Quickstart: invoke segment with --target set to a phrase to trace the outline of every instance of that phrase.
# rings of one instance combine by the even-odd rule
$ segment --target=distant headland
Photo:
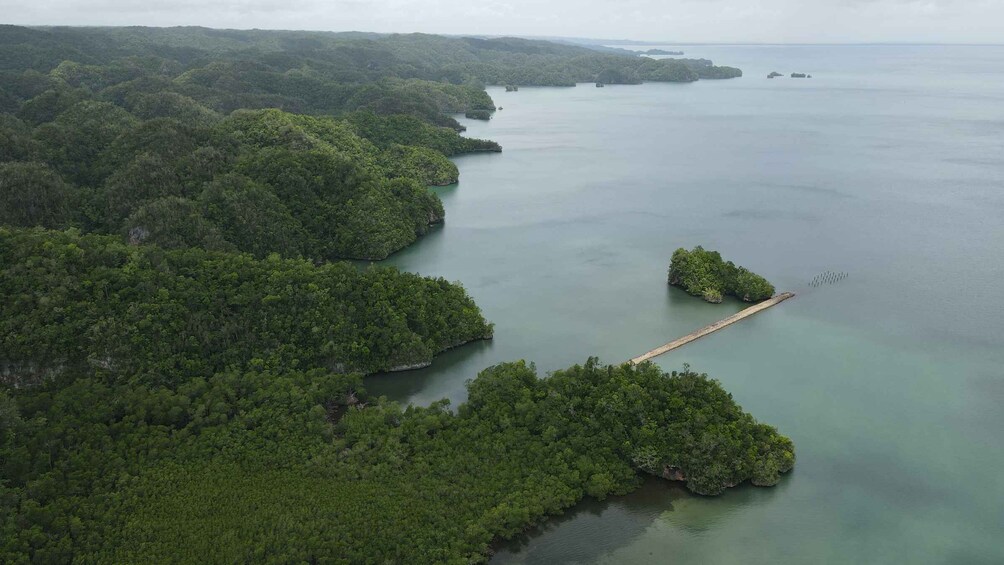
[[[654,48],[643,51],[637,51],[641,55],[652,55],[675,56],[680,56],[684,55],[684,51],[671,51]]]

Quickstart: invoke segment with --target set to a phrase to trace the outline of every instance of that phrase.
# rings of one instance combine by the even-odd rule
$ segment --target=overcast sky
[[[563,36],[651,40],[675,42],[905,42],[1004,43],[1004,0],[621,0],[617,1],[569,0],[42,0],[0,0],[0,24],[141,25],[159,26],[194,25],[223,28],[313,29],[338,31],[421,32],[455,34]]]

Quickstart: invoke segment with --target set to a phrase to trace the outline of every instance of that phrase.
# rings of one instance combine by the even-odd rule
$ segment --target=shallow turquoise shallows
[[[423,404],[446,396],[456,404],[465,399],[464,382],[489,364],[525,357],[545,373],[596,356],[607,362],[623,361],[743,308],[738,302],[710,305],[665,285],[667,263],[674,248],[705,245],[798,294],[794,299],[655,360],[668,371],[689,364],[718,378],[744,408],[792,438],[797,448],[797,468],[775,488],[738,487],[717,498],[697,497],[670,483],[653,480],[629,496],[586,502],[498,549],[496,563],[1004,563],[1004,47],[928,46],[667,46],[745,70],[743,79],[688,84],[489,90],[500,110],[491,122],[465,121],[471,136],[495,139],[504,153],[460,157],[461,184],[437,190],[448,212],[445,225],[387,262],[407,270],[462,281],[496,327],[495,341],[469,345],[445,354],[426,370],[369,378],[368,389],[401,401]],[[829,271],[849,274],[837,283],[809,286],[814,276]],[[774,71],[811,73],[812,79],[765,78]]]

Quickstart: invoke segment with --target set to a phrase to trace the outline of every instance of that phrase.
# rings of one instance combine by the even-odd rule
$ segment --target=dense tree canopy
[[[699,78],[729,78],[742,75],[738,68],[716,67],[708,59],[657,59],[622,50],[598,49],[544,41],[510,38],[447,37],[423,34],[391,34],[218,30],[199,28],[65,28],[29,29],[7,26],[0,29],[0,70],[34,70],[45,74],[57,69],[58,77],[72,87],[105,88],[113,84],[155,76],[180,76],[184,93],[218,111],[228,112],[238,107],[267,106],[315,112],[350,111],[372,103],[407,104],[454,112],[493,107],[480,91],[483,84],[506,85],[570,86],[578,82],[594,82],[602,72],[615,68],[643,80],[693,81]],[[368,90],[361,100],[351,101],[360,88]]]
[[[457,168],[446,157],[466,152],[502,150],[495,142],[460,137],[456,113],[488,118],[495,107],[483,84],[570,85],[603,77],[609,82],[688,81],[742,74],[701,60],[659,60],[539,41],[398,35],[143,28],[0,28],[0,457],[0,563],[359,563],[466,563],[484,560],[494,539],[513,535],[584,498],[629,492],[646,473],[684,481],[694,493],[715,494],[742,482],[771,486],[795,463],[791,441],[746,414],[715,381],[689,370],[665,375],[653,365],[606,367],[593,360],[542,379],[523,361],[488,368],[469,384],[469,401],[451,412],[445,402],[405,407],[365,395],[363,374],[425,366],[438,352],[492,335],[493,328],[459,283],[331,260],[342,258],[380,259],[407,245],[444,217],[442,203],[426,187],[457,182]],[[755,292],[760,279],[741,269],[713,268],[741,293]]]
[[[594,360],[542,379],[522,361],[489,368],[469,384],[469,401],[451,413],[444,402],[409,408],[367,397],[359,382],[362,372],[427,363],[435,352],[490,334],[491,327],[459,286],[386,268],[359,269],[346,264],[325,264],[197,249],[171,250],[69,231],[0,228],[0,293],[9,299],[0,318],[0,472],[0,559],[7,563],[86,561],[124,563],[173,562],[465,562],[482,560],[494,538],[509,537],[586,497],[630,492],[645,473],[683,481],[696,493],[715,494],[743,482],[770,486],[795,464],[792,442],[742,411],[716,382],[689,370],[665,375],[653,364],[602,366]],[[240,188],[248,181],[227,177]]]
[[[380,147],[387,147],[394,144],[425,147],[449,156],[462,153],[481,152],[501,152],[501,147],[495,142],[458,136],[445,129],[434,127],[413,116],[403,114],[386,116],[378,115],[372,112],[358,112],[348,116],[346,120],[355,127],[359,135],[371,141]]]
[[[199,28],[26,28],[0,25],[0,162],[41,162],[62,177],[69,216],[59,221],[89,232],[121,234],[149,233],[147,241],[169,246],[212,240],[214,248],[246,250],[262,257],[269,252],[294,253],[317,261],[344,258],[380,259],[411,243],[444,217],[441,203],[422,186],[448,184],[457,181],[456,167],[443,158],[460,153],[501,150],[497,143],[458,136],[462,127],[450,114],[463,113],[484,120],[496,109],[484,84],[572,85],[601,78],[604,82],[679,81],[738,76],[739,71],[703,60],[648,58],[617,50],[597,51],[583,47],[517,39],[450,38],[419,34],[395,35],[215,30]],[[257,205],[267,202],[277,210],[256,236],[226,222],[238,221],[232,213],[207,216],[202,192],[217,176],[235,174],[249,177],[260,190],[271,191],[279,200],[255,198]],[[303,174],[290,181],[300,187],[295,195],[280,184],[285,181],[261,167],[261,161],[278,155],[300,172],[317,165],[329,173],[333,162],[351,163],[352,173],[305,182]],[[249,218],[263,218],[267,211],[246,209]],[[268,244],[271,233],[281,236],[274,247]],[[200,233],[181,237],[191,227]]]
[[[388,268],[359,269],[346,263],[317,264],[272,256],[261,261],[244,254],[215,253],[196,248],[168,251],[152,246],[130,246],[111,236],[80,235],[74,231],[16,230],[0,228],[0,292],[6,299],[0,323],[0,359],[28,380],[65,373],[70,377],[97,365],[109,379],[174,380],[246,365],[258,358],[273,367],[371,372],[431,362],[433,354],[466,342],[491,336],[492,329],[463,288],[440,279],[429,279]],[[175,199],[158,204],[192,214],[194,203]],[[220,238],[193,225],[191,233],[169,234],[176,237]]]
[[[54,228],[64,226],[70,217],[69,202],[71,190],[59,175],[43,164],[28,162],[0,163],[0,224],[25,227],[40,226]]]
[[[127,241],[171,247],[199,246],[214,249],[247,251],[261,258],[272,252],[319,261],[343,258],[382,259],[414,241],[445,216],[440,200],[424,187],[457,182],[458,171],[446,156],[472,151],[500,151],[498,144],[458,136],[459,125],[448,113],[495,109],[482,86],[423,80],[402,66],[378,66],[388,58],[366,40],[342,38],[320,51],[292,38],[273,45],[270,34],[252,34],[236,45],[223,34],[197,30],[27,29],[0,25],[0,86],[6,113],[0,114],[0,197],[16,209],[0,212],[0,224],[76,227],[86,232],[121,234]]]
[[[700,245],[689,251],[683,248],[677,249],[673,254],[668,276],[669,284],[679,286],[692,295],[699,296],[710,302],[721,302],[723,295],[730,295],[747,302],[764,300],[773,296],[775,291],[774,286],[761,276],[731,262],[724,261],[718,252],[705,250]]]
[[[277,373],[263,368],[195,377],[176,386],[109,383],[98,377],[82,378],[65,388],[16,390],[18,406],[0,395],[0,420],[8,483],[0,488],[5,499],[0,554],[6,562],[78,560],[115,563],[336,562],[466,563],[483,560],[493,539],[509,537],[589,496],[600,497],[632,491],[648,473],[686,481],[691,490],[712,495],[741,482],[771,485],[795,463],[791,441],[744,413],[716,382],[689,370],[666,375],[653,365],[613,367],[591,361],[542,379],[522,361],[488,368],[469,384],[469,401],[450,413],[444,400],[427,407],[407,407],[367,398],[356,377],[315,370]]]
[[[36,151],[30,127],[12,114],[0,113],[0,163],[11,161],[24,161],[29,159]]]
[[[291,114],[277,110],[240,110],[225,118],[204,121],[157,117],[143,121],[111,103],[86,101],[73,106],[33,131],[13,116],[0,121],[0,136],[11,141],[1,152],[0,198],[11,204],[0,215],[0,222],[12,225],[74,226],[87,231],[126,235],[129,241],[155,243],[169,248],[213,243],[210,248],[246,251],[261,257],[273,252],[316,259],[359,258],[380,259],[409,244],[445,217],[441,201],[424,187],[457,182],[457,168],[445,157],[459,152],[498,148],[494,143],[462,138],[450,129],[434,126],[410,116],[386,117],[365,113],[349,121]],[[397,124],[402,124],[400,132],[390,134]]]

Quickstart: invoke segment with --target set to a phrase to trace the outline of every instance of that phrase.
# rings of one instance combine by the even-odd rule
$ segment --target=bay
[[[665,285],[666,269],[673,249],[703,244],[798,294],[795,299],[655,360],[667,371],[689,364],[718,378],[744,408],[794,440],[798,459],[795,470],[773,489],[738,487],[715,499],[691,495],[677,485],[653,480],[630,496],[585,502],[517,539],[501,544],[493,563],[791,563],[818,562],[1004,563],[1004,441],[1004,51],[1000,46],[664,46],[744,69],[744,78],[681,84],[561,88],[488,89],[500,110],[490,122],[465,120],[469,135],[501,142],[503,154],[459,156],[460,184],[437,189],[447,210],[446,224],[387,261],[409,271],[461,281],[496,327],[495,339],[449,351],[424,370],[370,377],[366,388],[395,400],[423,404],[446,397],[456,405],[465,399],[464,382],[492,363],[526,358],[543,374],[598,355],[605,362],[620,362],[743,308],[737,301],[712,306]],[[849,273],[838,283],[810,287],[809,281],[824,270]],[[811,73],[812,79],[765,78],[774,71]]]

